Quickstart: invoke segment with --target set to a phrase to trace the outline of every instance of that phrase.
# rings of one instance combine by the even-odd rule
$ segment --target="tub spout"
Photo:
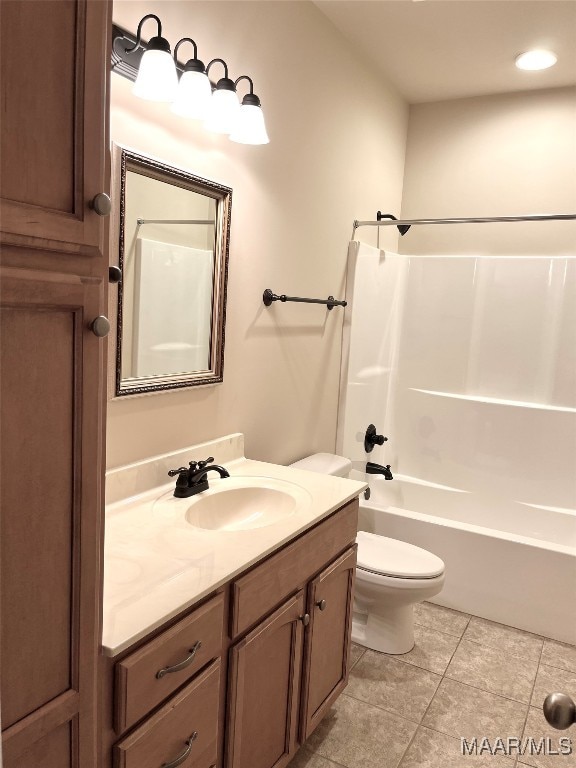
[[[393,478],[392,472],[390,470],[390,465],[383,466],[372,462],[367,462],[366,467],[366,474],[379,474],[383,475],[385,480],[392,480]]]

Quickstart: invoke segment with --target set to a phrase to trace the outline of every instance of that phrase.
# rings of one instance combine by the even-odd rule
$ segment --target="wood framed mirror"
[[[111,334],[109,394],[114,397],[142,394],[179,388],[220,383],[223,379],[226,301],[232,189],[113,144],[113,194],[117,202],[111,228],[111,266],[118,266],[121,272],[121,282],[110,286],[110,318],[117,323]]]

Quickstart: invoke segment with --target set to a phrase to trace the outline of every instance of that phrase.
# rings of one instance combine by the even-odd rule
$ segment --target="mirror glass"
[[[119,157],[120,204],[117,254],[122,276],[118,291],[118,316],[116,362],[116,396],[221,382],[223,376],[224,328],[229,235],[231,212],[231,189],[118,147],[114,151]]]

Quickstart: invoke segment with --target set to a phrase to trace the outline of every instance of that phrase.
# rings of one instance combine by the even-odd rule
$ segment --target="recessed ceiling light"
[[[557,56],[551,51],[540,49],[523,53],[516,57],[515,61],[516,65],[519,69],[533,71],[546,69],[554,65],[557,61]]]

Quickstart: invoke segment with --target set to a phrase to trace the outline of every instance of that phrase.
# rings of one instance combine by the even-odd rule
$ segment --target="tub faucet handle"
[[[389,439],[383,435],[379,435],[374,424],[370,424],[367,429],[365,434],[364,443],[364,447],[367,453],[371,453],[375,445],[384,445],[382,444]]]

